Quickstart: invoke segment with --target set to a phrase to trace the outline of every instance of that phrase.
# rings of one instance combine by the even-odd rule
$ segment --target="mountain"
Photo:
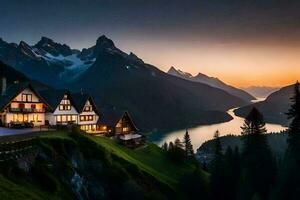
[[[154,66],[144,63],[142,60],[132,53],[128,55],[116,47],[113,41],[102,35],[97,41],[96,45],[86,50],[86,54],[97,56],[95,63],[88,68],[81,76],[70,85],[74,90],[84,89],[88,91],[94,96],[95,100],[98,105],[113,105],[130,111],[133,115],[139,126],[148,129],[166,129],[191,126],[198,124],[204,124],[218,122],[231,119],[224,111],[235,106],[245,104],[244,101],[221,90],[204,84],[188,81],[177,77],[171,76],[158,69]]]
[[[203,83],[223,90],[248,102],[255,99],[256,98],[241,89],[236,88],[227,84],[223,82],[217,78],[213,77],[210,77],[204,74],[200,73],[199,73],[195,76],[191,75],[190,73],[184,72],[178,69],[177,70],[173,67],[171,67],[167,73],[171,75],[175,76],[188,80],[192,81],[197,82]]]
[[[31,46],[21,41],[19,45],[5,42],[1,39],[0,46],[0,57],[5,63],[9,63],[16,69],[24,73],[28,78],[37,80],[55,87],[60,87],[69,88],[75,91],[84,90],[90,93],[94,97],[95,101],[101,112],[101,108],[106,107],[114,107],[129,111],[139,127],[144,130],[165,130],[181,128],[203,124],[208,124],[222,122],[232,119],[226,112],[228,109],[246,104],[247,102],[220,89],[198,82],[193,82],[167,74],[154,66],[143,62],[143,60],[133,53],[128,54],[117,48],[112,40],[103,35],[97,39],[96,43],[93,47],[86,48],[81,51],[72,49],[67,45],[58,43],[48,38],[44,37],[36,44]]]
[[[280,89],[280,88],[275,87],[259,86],[252,86],[243,88],[241,88],[245,91],[249,93],[255,97],[258,98],[265,98],[271,94],[272,93]]]
[[[261,111],[264,116],[266,121],[272,123],[277,123],[285,125],[288,125],[288,121],[289,122],[285,113],[289,110],[290,104],[290,99],[293,95],[294,91],[294,85],[291,85],[284,87],[268,96],[265,101],[260,102],[250,105],[242,107],[236,110],[235,109],[235,114],[239,116],[245,117],[250,111],[252,107],[256,107],[257,108]]]
[[[12,66],[19,71],[27,75],[29,78],[38,80],[47,84],[58,87],[64,85],[65,83],[74,79],[78,76],[85,70],[94,62],[94,58],[91,57],[87,58],[80,58],[81,51],[72,49],[65,44],[60,44],[55,42],[51,39],[44,37],[42,37],[40,41],[36,44],[32,46],[23,41],[18,44],[12,43],[8,43],[0,39],[0,60],[9,65]]]

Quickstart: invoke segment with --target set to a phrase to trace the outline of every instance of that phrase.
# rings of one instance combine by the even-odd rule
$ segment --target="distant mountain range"
[[[288,121],[289,122],[285,113],[287,113],[290,107],[290,103],[291,103],[290,99],[293,95],[294,91],[294,85],[291,85],[284,87],[279,90],[274,92],[267,97],[265,101],[260,102],[250,105],[242,107],[236,110],[235,109],[235,114],[239,116],[245,117],[250,111],[252,107],[256,107],[257,108],[262,112],[264,116],[266,121],[272,123],[278,123],[284,125],[288,125]]]
[[[72,49],[68,46],[64,44],[59,44],[48,38],[42,37],[40,41],[36,44],[32,46],[28,45],[26,42],[22,41],[18,44],[12,43],[8,43],[0,39],[0,60],[13,67],[17,70],[25,74],[30,78],[38,80],[47,84],[55,86],[59,86],[73,80],[77,77],[90,66],[95,62],[95,56],[88,53],[87,54],[88,50],[81,51]]]
[[[252,95],[242,90],[229,85],[214,77],[210,77],[204,74],[200,73],[199,73],[195,76],[191,75],[190,73],[179,70],[181,69],[176,69],[173,67],[171,67],[167,73],[171,75],[175,76],[188,80],[192,81],[206,84],[213,87],[221,89],[227,92],[244,100],[244,101],[251,102],[249,101],[256,99]]]
[[[100,111],[105,106],[112,106],[130,111],[138,126],[143,130],[162,130],[183,128],[200,124],[208,124],[226,121],[232,119],[226,112],[228,109],[246,104],[248,102],[221,89],[198,82],[194,82],[170,75],[165,73],[154,66],[145,63],[133,53],[128,54],[115,47],[113,41],[104,36],[100,36],[93,47],[83,49],[82,51],[71,49],[67,44],[60,44],[48,38],[44,37],[36,44],[31,46],[22,41],[18,44],[10,43],[0,40],[0,60],[17,70],[25,74],[28,78],[40,81],[54,87],[65,88],[69,88],[73,90],[84,90],[89,92],[93,96]]]
[[[280,89],[281,88],[275,87],[259,86],[250,86],[252,87],[248,87],[242,88],[243,90],[249,93],[255,97],[258,98],[265,98],[271,94],[272,93]]]

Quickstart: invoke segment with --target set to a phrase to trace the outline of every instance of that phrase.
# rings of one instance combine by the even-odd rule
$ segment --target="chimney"
[[[1,95],[4,96],[6,95],[7,84],[6,81],[6,77],[2,77],[2,88]]]

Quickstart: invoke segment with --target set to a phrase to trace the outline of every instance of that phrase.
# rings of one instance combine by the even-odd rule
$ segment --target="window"
[[[22,101],[25,102],[32,102],[32,94],[22,94]]]
[[[57,115],[56,118],[56,122],[59,123],[63,123],[76,122],[77,116],[75,115]]]
[[[81,115],[80,117],[80,121],[93,121],[94,119],[94,115]]]
[[[69,99],[66,99],[69,97],[66,95],[64,95],[64,97],[61,101],[59,105],[59,110],[65,111],[66,110],[71,110],[71,103]]]
[[[71,110],[71,105],[59,105],[59,110]]]
[[[34,114],[33,116],[33,120],[34,122],[38,122],[39,121],[38,116],[38,114]]]
[[[89,112],[93,111],[93,110],[92,106],[85,106],[84,108],[84,112]]]
[[[74,121],[75,123],[76,119],[76,115],[72,115],[72,121]]]
[[[56,116],[56,121],[58,122],[62,122],[62,120],[61,116]]]
[[[123,127],[123,130],[121,131],[125,132],[129,132],[130,128],[129,130],[129,127]]]

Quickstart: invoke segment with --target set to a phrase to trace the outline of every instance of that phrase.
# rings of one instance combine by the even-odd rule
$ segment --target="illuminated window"
[[[89,112],[93,111],[92,106],[85,106],[84,109],[85,112]]]
[[[33,120],[34,122],[38,122],[39,118],[38,120],[38,114],[34,114],[33,116]]]
[[[32,102],[32,94],[22,94],[22,101],[25,102]]]
[[[61,116],[56,116],[56,121],[58,122],[62,122],[62,120]]]

